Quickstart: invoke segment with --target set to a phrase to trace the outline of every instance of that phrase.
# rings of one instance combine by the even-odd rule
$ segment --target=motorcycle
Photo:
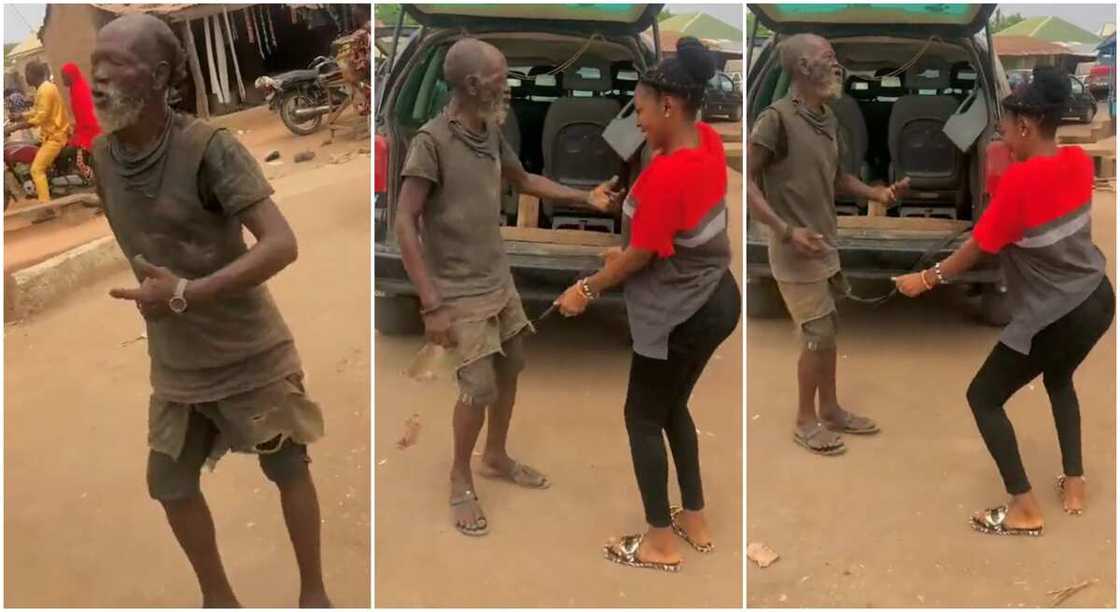
[[[59,154],[47,172],[48,181],[52,198],[69,194],[79,189],[91,187],[93,182],[82,175],[77,164],[78,148],[66,145]],[[5,140],[3,147],[3,157],[5,168],[10,175],[16,179],[18,186],[28,198],[37,196],[34,183],[31,177],[30,168],[40,146],[38,142],[23,140]],[[5,188],[5,211],[14,197],[12,191]]]
[[[342,75],[341,68],[336,60],[320,56],[313,61],[308,69],[291,71],[272,76],[261,76],[254,85],[263,92],[271,110],[278,112],[285,126],[294,134],[302,136],[312,134],[322,125],[324,116],[339,111],[351,101],[350,89]]]

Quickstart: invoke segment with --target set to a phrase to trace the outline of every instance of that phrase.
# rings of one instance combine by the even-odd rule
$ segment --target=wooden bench
[[[87,193],[72,194],[51,200],[47,202],[5,211],[4,216],[5,220],[19,218],[35,218],[44,211],[56,210],[61,211],[76,205],[99,207],[100,201],[96,193]]]

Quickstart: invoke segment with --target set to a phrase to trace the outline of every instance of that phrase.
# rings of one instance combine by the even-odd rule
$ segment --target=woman
[[[81,175],[90,181],[93,177],[92,171],[84,161],[84,156],[90,151],[93,139],[101,133],[94,111],[91,92],[88,84],[83,77],[78,67],[73,63],[67,63],[62,66],[62,82],[69,88],[71,109],[74,120],[74,132],[68,144],[75,147],[77,151],[76,161]]]
[[[1012,427],[1002,406],[1018,390],[1042,373],[1059,439],[1064,473],[1057,478],[1057,488],[1067,514],[1081,514],[1085,507],[1085,480],[1082,469],[1079,406],[1073,383],[1073,373],[1112,323],[1115,307],[1113,289],[1105,274],[1105,258],[1091,240],[1090,207],[1093,189],[1093,164],[1079,146],[1058,147],[1054,136],[1071,92],[1068,77],[1052,69],[1036,69],[1033,81],[1004,100],[1000,131],[1015,160],[1001,177],[988,178],[992,200],[973,230],[971,238],[950,256],[932,268],[895,279],[901,293],[913,297],[949,281],[973,267],[985,253],[998,255],[1008,289],[1013,318],[969,387],[967,398],[984,441],[996,463],[1011,499],[1007,504],[973,514],[969,523],[976,530],[986,534],[1038,536],[1043,532],[1043,515],[1024,470]]]
[[[714,548],[704,516],[696,429],[687,407],[691,392],[713,352],[738,324],[741,304],[739,289],[729,270],[730,245],[727,233],[728,216],[724,201],[727,182],[726,161],[721,138],[710,126],[696,122],[707,82],[715,73],[711,55],[695,38],[682,38],[676,54],[642,76],[634,96],[637,121],[655,155],[636,182],[624,206],[623,230],[626,247],[606,253],[604,269],[570,287],[556,302],[563,315],[580,315],[603,291],[622,283],[634,344],[624,415],[636,474],[649,528],[645,534],[612,539],[603,549],[608,560],[629,566],[678,571],[681,563],[675,534],[703,553]],[[682,495],[682,509],[670,508],[668,494],[668,464],[662,436],[668,437]]]

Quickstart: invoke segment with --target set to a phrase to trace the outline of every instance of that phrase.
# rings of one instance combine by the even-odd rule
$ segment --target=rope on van
[[[924,268],[930,259],[973,229],[971,225],[950,235],[943,241],[924,252],[918,259],[908,273],[914,273]],[[896,296],[899,292],[896,284],[887,294],[869,298],[855,295],[850,288],[845,297],[855,302],[873,306],[879,306]]]
[[[926,53],[935,41],[940,42],[945,42],[938,36],[934,35],[929,37],[924,44],[919,50],[916,55],[897,69],[887,74],[875,78],[880,81],[884,78],[890,78],[897,77],[904,74],[910,69],[917,64]]]
[[[590,48],[593,43],[598,40],[605,42],[605,38],[600,34],[596,33],[590,36],[587,40],[575,54],[567,60],[556,67],[555,69],[544,74],[548,76],[554,76],[560,74],[575,64]]]

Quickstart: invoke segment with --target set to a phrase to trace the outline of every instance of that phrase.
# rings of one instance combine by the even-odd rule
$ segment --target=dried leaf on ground
[[[421,427],[420,418],[418,414],[414,414],[405,421],[402,436],[397,442],[397,449],[403,450],[416,444],[417,442]]]
[[[755,563],[761,568],[767,568],[780,558],[778,554],[770,548],[767,544],[756,542],[748,544],[747,551],[747,555],[750,560]]]
[[[1047,593],[1053,597],[1051,607],[1058,607],[1065,601],[1077,593],[1098,581],[1097,579],[1083,581],[1063,588],[1050,591]]]

